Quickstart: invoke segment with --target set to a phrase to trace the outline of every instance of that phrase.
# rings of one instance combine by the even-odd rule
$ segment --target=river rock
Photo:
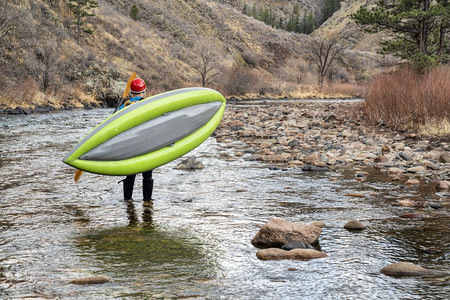
[[[450,181],[438,181],[435,186],[436,189],[439,190],[449,190],[450,188]]]
[[[396,175],[400,174],[404,172],[405,171],[399,168],[393,167],[392,167],[388,169],[388,173],[392,175]]]
[[[204,167],[203,163],[199,161],[195,158],[193,157],[189,157],[189,158],[184,160],[176,166],[175,165],[174,169],[185,170],[190,170],[203,169]]]
[[[436,164],[430,161],[426,160],[424,162],[423,160],[423,164],[427,169],[434,170],[440,170],[440,169],[439,165]]]
[[[309,155],[307,155],[301,160],[305,163],[316,163],[320,161],[320,153],[318,152],[316,152]]]
[[[366,226],[362,224],[363,223],[358,220],[352,220],[348,222],[347,222],[344,226],[345,229],[350,230],[363,230],[367,227]]]
[[[105,276],[95,276],[91,277],[83,278],[73,280],[68,283],[70,284],[83,285],[98,284],[102,284],[106,283],[110,281],[110,278]]]
[[[446,153],[445,153],[441,155],[439,159],[440,162],[443,163],[450,163],[450,154]]]
[[[319,166],[307,165],[303,167],[302,166],[302,171],[307,172],[325,172],[331,170],[326,166]]]
[[[399,152],[398,155],[401,159],[407,161],[411,160],[411,156],[408,154],[403,152]]]
[[[417,219],[422,218],[422,215],[418,213],[407,213],[400,215],[401,218],[412,219]]]
[[[261,260],[306,260],[318,258],[322,258],[327,257],[327,254],[317,250],[309,249],[294,249],[289,251],[277,248],[269,248],[267,249],[259,250],[256,254],[257,258]]]
[[[432,273],[432,271],[409,262],[398,262],[400,263],[395,263],[385,267],[381,269],[381,272],[386,275],[391,276],[423,276]]]
[[[297,241],[312,244],[317,243],[322,230],[320,227],[302,224],[288,221],[281,218],[273,218],[266,223],[257,233],[251,241],[254,246],[260,248],[266,248],[277,247],[279,248],[286,243],[290,241]]]
[[[411,178],[405,182],[405,185],[420,185],[420,181],[417,179]]]
[[[375,157],[374,162],[377,163],[385,163],[389,162],[389,158],[385,155],[383,155]]]
[[[322,221],[315,221],[313,222],[308,225],[315,226],[322,228],[326,227],[326,224]]]
[[[413,207],[417,205],[416,202],[410,199],[403,199],[405,200],[401,200],[396,203],[398,205],[404,207]]]
[[[314,247],[312,245],[305,243],[297,241],[290,241],[286,243],[280,248],[284,250],[301,249],[314,249]]]
[[[426,168],[422,166],[417,166],[409,168],[407,170],[408,173],[424,173],[426,170]]]
[[[383,145],[385,146],[382,146],[381,150],[383,154],[390,153],[391,151],[390,147],[387,145]]]

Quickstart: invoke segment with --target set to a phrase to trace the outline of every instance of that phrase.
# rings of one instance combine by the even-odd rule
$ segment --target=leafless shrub
[[[366,98],[365,105],[365,111],[370,121],[376,124],[384,124],[399,129],[417,128],[420,125],[424,124],[429,120],[438,120],[450,119],[450,84],[450,66],[443,66],[433,70],[428,74],[419,74],[410,68],[404,68],[389,74],[382,75],[377,78],[370,84]]]
[[[43,45],[36,48],[34,52],[29,59],[29,64],[31,71],[31,73],[37,82],[39,82],[39,85],[42,92],[46,93],[51,86],[54,85],[58,68],[58,64],[60,55],[55,42],[48,41]]]
[[[223,92],[227,95],[242,95],[253,92],[258,90],[258,77],[256,73],[251,70],[239,65],[235,65],[226,71],[222,84]]]
[[[28,46],[33,38],[33,32],[30,27],[27,26],[28,22],[32,23],[31,22],[23,11],[8,1],[1,1],[0,4],[0,60],[4,55],[4,51],[7,49],[13,49],[17,47],[21,47]]]

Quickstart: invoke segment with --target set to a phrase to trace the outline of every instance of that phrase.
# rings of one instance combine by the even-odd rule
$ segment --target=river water
[[[449,215],[447,209],[434,210],[428,207],[419,211],[424,217],[420,219],[401,219],[398,215],[417,210],[392,206],[393,201],[406,198],[432,200],[444,196],[433,192],[401,188],[373,172],[365,182],[356,181],[352,171],[309,173],[297,169],[271,170],[267,165],[233,156],[236,150],[246,148],[238,142],[221,146],[212,137],[187,156],[194,156],[206,166],[203,170],[187,171],[173,169],[180,159],[154,170],[155,187],[153,208],[143,208],[139,174],[136,181],[134,203],[128,204],[122,200],[121,178],[85,173],[77,184],[73,181],[74,169],[62,163],[61,159],[89,130],[110,114],[112,110],[98,109],[87,111],[80,110],[40,115],[0,116],[0,188],[0,299],[150,299],[154,298],[233,299],[448,299],[450,292],[450,278],[448,274],[419,278],[393,278],[381,274],[380,269],[394,262],[407,261],[435,270],[448,272],[450,243]],[[250,242],[260,227],[274,216],[305,223],[321,220],[327,225],[320,238],[320,249],[328,254],[327,258],[305,261],[259,261],[255,255],[257,250]],[[99,275],[106,276],[112,280],[106,284],[84,286],[69,284],[71,280]],[[343,225],[351,219],[359,219],[369,228],[358,233],[343,230]],[[348,193],[361,193],[365,197],[348,197]]]

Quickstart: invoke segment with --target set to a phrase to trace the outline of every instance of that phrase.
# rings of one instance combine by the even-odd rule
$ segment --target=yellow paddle
[[[122,100],[116,108],[114,112],[116,112],[123,102],[123,101],[128,95],[130,91],[131,87],[131,82],[137,77],[136,72],[133,72],[133,73],[129,78],[127,82],[126,88],[123,94]],[[84,171],[77,169],[74,176],[74,181],[77,182],[78,182],[82,175]]]

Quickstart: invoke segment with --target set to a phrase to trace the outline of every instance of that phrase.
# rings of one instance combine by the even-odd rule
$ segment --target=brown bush
[[[259,89],[258,78],[257,74],[253,71],[240,65],[236,65],[231,68],[225,72],[224,77],[222,81],[222,90],[225,95],[242,95],[251,93]]]
[[[425,124],[428,120],[439,120],[450,119],[450,77],[450,66],[442,66],[433,70],[427,74],[419,74],[409,68],[404,68],[389,74],[382,75],[375,79],[370,85],[366,96],[365,107],[365,111],[370,121],[376,124],[384,124],[392,127],[396,129],[416,129],[421,125]]]
[[[37,96],[39,91],[39,85],[32,78],[28,78],[23,81],[21,81],[13,85],[8,86],[5,90],[0,97],[0,106],[15,108],[19,106],[26,108],[38,106],[40,104]]]

